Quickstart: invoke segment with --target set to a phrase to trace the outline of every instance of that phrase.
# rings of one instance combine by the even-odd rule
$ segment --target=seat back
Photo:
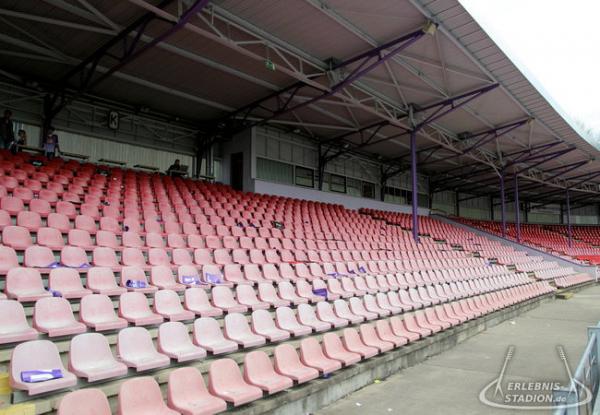
[[[194,325],[194,338],[196,339],[196,343],[199,344],[199,340],[201,339],[206,342],[216,342],[221,341],[225,339],[222,332],[218,321],[213,318],[209,317],[202,317],[195,320]]]
[[[142,327],[129,327],[119,331],[117,341],[117,354],[123,358],[131,356],[135,356],[139,358],[147,355],[151,356],[155,354],[156,350],[149,331]]]
[[[13,300],[2,300],[0,303],[0,315],[3,316],[0,325],[0,334],[5,333],[13,333],[29,329],[29,325],[26,317],[24,308],[20,302]]]
[[[83,290],[83,286],[81,280],[79,272],[77,270],[68,268],[55,268],[50,271],[48,283],[50,289],[61,292],[64,291],[68,291]]]
[[[173,350],[182,349],[193,344],[189,336],[187,327],[182,322],[165,322],[159,326],[157,342],[159,350]]]
[[[157,291],[154,296],[154,308],[157,313],[164,313],[171,314],[180,313],[184,311],[183,307],[181,303],[179,295],[175,291],[166,289]]]
[[[41,276],[38,270],[30,268],[19,267],[17,268],[13,268],[8,271],[6,278],[5,287],[6,293],[10,296],[17,296],[23,293],[38,292],[42,292],[45,290]]]
[[[81,300],[80,305],[79,316],[81,321],[89,323],[97,323],[110,321],[114,321],[117,317],[112,300],[107,295],[99,294],[85,295]]]
[[[121,384],[118,399],[118,410],[120,414],[136,414],[169,413],[165,403],[163,400],[161,391],[159,385],[153,377],[139,377],[127,380]]]
[[[108,366],[114,363],[115,359],[113,355],[107,338],[103,335],[99,333],[83,333],[72,338],[69,349],[69,367],[75,370],[79,370],[91,368],[92,369],[103,366]]]
[[[61,297],[45,297],[36,301],[35,305],[33,318],[36,325],[52,326],[61,325],[68,325],[75,322],[74,316],[69,301]]]
[[[16,345],[11,355],[9,371],[11,378],[19,382],[21,381],[21,371],[38,370],[42,368],[61,369],[64,373],[65,369],[57,347],[52,341],[46,340],[33,340]]]
[[[202,397],[207,395],[208,391],[201,373],[196,367],[183,367],[174,370],[169,374],[167,390],[167,397],[169,406],[174,408],[174,404],[180,402],[198,402]]]
[[[119,306],[120,314],[124,316],[138,317],[145,316],[152,314],[146,297],[143,293],[139,292],[127,292],[122,294],[119,299]]]
[[[94,388],[87,388],[71,392],[65,395],[61,400],[57,411],[57,415],[111,415],[111,409],[107,398],[102,390]]]

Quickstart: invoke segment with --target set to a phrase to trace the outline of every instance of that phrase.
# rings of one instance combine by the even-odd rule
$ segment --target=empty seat
[[[258,387],[269,394],[273,394],[293,386],[293,379],[278,373],[274,370],[273,365],[268,355],[263,351],[253,351],[245,355],[244,362],[244,379],[250,384]]]
[[[63,237],[61,233],[58,229],[47,227],[40,227],[37,232],[37,244],[46,247],[56,250],[60,250],[64,246],[64,242]],[[27,249],[31,249],[31,247]]]
[[[274,286],[270,283],[258,283],[258,298],[262,301],[267,303],[276,308],[282,306],[289,306],[291,301],[284,300],[278,296]]]
[[[270,313],[266,310],[257,310],[252,313],[252,329],[255,333],[265,337],[270,341],[273,342],[284,340],[290,338],[290,334],[288,331],[277,328]]]
[[[405,337],[399,336],[394,333],[388,320],[382,319],[375,322],[375,329],[378,336],[381,340],[393,343],[397,347],[404,345],[409,341]]]
[[[86,249],[90,249],[94,246],[89,232],[85,230],[75,229],[71,229],[68,233],[68,244],[73,246],[77,246]],[[105,248],[108,249],[113,249],[109,248]]]
[[[325,356],[319,342],[312,336],[301,341],[300,346],[300,356],[301,362],[305,365],[313,368],[319,370],[319,372],[325,375],[341,368],[342,366],[340,361],[331,359]]]
[[[345,328],[343,334],[342,341],[346,350],[356,353],[360,354],[364,359],[369,358],[378,354],[380,350],[376,347],[368,346],[363,342],[359,333],[356,329],[352,328]]]
[[[227,287],[217,286],[212,289],[212,301],[215,306],[222,309],[228,313],[242,313],[247,311],[248,309],[246,306],[242,305],[234,299],[232,291]]]
[[[253,333],[250,328],[245,316],[239,313],[231,313],[226,316],[224,320],[224,326],[223,330],[226,337],[236,342],[245,348],[261,345],[266,343],[266,338],[260,335]]]
[[[79,247],[65,246],[61,251],[61,263],[65,266],[73,268],[88,268],[89,266],[88,258],[85,250]]]
[[[193,334],[194,338],[194,343],[204,348],[213,354],[227,353],[238,349],[238,344],[234,341],[226,339],[223,335],[218,321],[209,317],[204,317],[197,319],[194,323],[194,330]]]
[[[140,248],[131,248],[127,247],[123,249],[121,256],[121,261],[123,265],[128,266],[138,267],[144,269],[146,266],[146,260]]]
[[[15,299],[21,302],[35,301],[41,298],[53,296],[52,294],[45,290],[41,276],[38,270],[30,268],[19,267],[10,269],[6,275],[5,290],[8,297]]]
[[[58,230],[63,233],[67,233],[71,227],[68,216],[62,214],[56,213],[49,213],[47,220],[47,226]]]
[[[89,289],[96,293],[112,296],[119,295],[127,291],[126,288],[117,286],[114,274],[110,268],[104,267],[93,267],[88,270],[86,284]]]
[[[362,341],[365,345],[377,348],[381,353],[388,351],[393,349],[395,345],[391,342],[384,341],[379,338],[375,329],[371,324],[362,324],[359,329],[360,335]]]
[[[75,386],[77,382],[76,376],[72,373],[67,371],[63,365],[56,345],[52,342],[48,340],[33,340],[18,344],[14,349],[11,355],[9,371],[10,375],[9,381],[12,388],[27,391],[28,395],[37,395],[43,393],[71,387]],[[42,370],[47,371],[54,376],[50,379],[45,381],[36,381],[35,373]],[[28,383],[26,379],[32,379]]]
[[[363,322],[365,319],[365,317],[353,313],[350,309],[346,300],[335,300],[333,305],[333,309],[336,316],[340,318],[348,321],[352,324],[357,324]]]
[[[316,332],[321,332],[329,330],[332,326],[330,323],[322,321],[318,318],[312,306],[308,304],[300,304],[297,309],[298,313],[298,319],[299,323],[312,328]]]
[[[178,415],[178,412],[167,407],[162,397],[162,394],[159,386],[155,379],[151,377],[139,377],[127,380],[121,384],[118,397],[118,413],[122,415]]]
[[[5,211],[12,215],[16,215],[20,212],[25,210],[23,201],[19,198],[13,197],[2,197],[0,200],[0,208]]]
[[[174,370],[169,374],[167,392],[168,406],[180,412],[184,415],[189,415],[212,414],[227,410],[227,403],[222,399],[210,394],[205,384],[203,377],[199,370],[193,367],[185,367]]]
[[[289,332],[296,337],[309,334],[312,332],[312,328],[308,326],[303,325],[299,323],[296,316],[294,312],[291,308],[287,307],[280,307],[276,309],[276,321],[278,327]]]
[[[163,322],[163,318],[160,314],[153,313],[149,306],[146,298],[144,294],[140,292],[126,292],[121,295],[119,299],[119,312],[120,316],[137,326],[150,325],[159,324]]]
[[[349,321],[343,318],[338,317],[335,313],[332,306],[330,302],[321,302],[316,305],[316,314],[320,320],[328,323],[337,328],[347,326],[349,323]]]
[[[303,383],[316,378],[319,376],[319,371],[315,368],[304,365],[301,361],[295,348],[288,344],[283,344],[276,347],[273,352],[274,362],[274,367],[276,372],[292,379],[298,383]]]
[[[238,285],[236,288],[236,296],[239,303],[253,310],[264,309],[269,309],[269,304],[265,302],[261,301],[257,298],[255,289],[249,285]]]
[[[135,368],[137,372],[167,366],[171,363],[168,356],[158,352],[155,347],[150,334],[147,329],[140,327],[130,327],[119,331],[117,342],[117,353],[120,358],[128,367]]]
[[[152,285],[157,287],[161,289],[167,289],[176,291],[180,292],[185,290],[185,285],[177,283],[174,276],[173,272],[169,266],[158,265],[152,267],[150,275],[150,281]]]
[[[38,336],[38,332],[29,326],[22,304],[14,300],[2,300],[0,303],[0,314],[2,318],[0,322],[0,344],[19,342],[23,342],[29,340],[35,340]]]
[[[184,297],[184,305],[187,310],[189,310],[202,317],[219,316],[223,314],[223,310],[210,304],[207,293],[201,288],[189,288],[185,290]]]
[[[82,322],[96,331],[117,330],[126,327],[128,324],[126,320],[117,316],[112,301],[107,295],[99,294],[93,294],[82,297],[80,304],[79,317]]]
[[[221,359],[212,362],[209,371],[209,390],[211,394],[219,397],[230,403],[234,406],[239,406],[262,397],[262,392],[260,388],[248,384],[243,378],[236,362],[232,359]]]
[[[65,395],[61,400],[57,410],[57,415],[111,415],[111,409],[107,398],[102,390],[94,388],[87,388],[71,392]]]
[[[114,232],[103,230],[99,230],[96,234],[96,243],[98,246],[111,248],[116,249],[120,248],[120,245]]]
[[[22,211],[18,213],[16,222],[17,226],[23,227],[31,231],[37,231],[42,225],[42,221],[40,216],[38,213],[29,211]]]
[[[14,249],[9,247],[0,246],[0,273],[4,273],[11,269],[19,266],[19,261],[16,253]]]
[[[351,365],[360,361],[362,357],[361,354],[347,350],[344,346],[338,335],[334,333],[325,333],[322,342],[322,348],[326,357],[339,361],[345,366]]]
[[[168,322],[160,325],[157,339],[158,351],[174,359],[178,362],[200,359],[206,357],[206,351],[200,347],[193,344],[188,332],[187,326],[180,322]]]
[[[117,361],[112,354],[107,338],[99,333],[86,333],[75,336],[71,341],[69,349],[69,370],[79,377],[86,378],[88,382],[93,382],[105,379],[126,375],[128,370],[125,364]]]
[[[301,297],[297,295],[294,287],[289,281],[283,281],[278,284],[278,288],[280,297],[285,300],[297,305],[297,304],[308,303],[309,299]]]
[[[171,321],[178,321],[194,319],[195,313],[188,310],[184,310],[179,295],[174,290],[158,290],[154,296],[154,311]]]
[[[76,321],[69,303],[66,299],[59,297],[48,297],[39,299],[35,304],[33,315],[33,325],[39,332],[47,333],[49,337],[70,335],[85,332],[87,327],[82,323]]]
[[[13,248],[16,250],[24,250],[32,245],[32,240],[29,229],[19,226],[6,226],[2,231],[2,244]]]
[[[83,287],[80,275],[78,271],[74,269],[64,268],[55,268],[50,271],[48,282],[48,286],[51,291],[60,293],[60,296],[68,299],[75,298],[80,298],[92,293],[92,291]]]

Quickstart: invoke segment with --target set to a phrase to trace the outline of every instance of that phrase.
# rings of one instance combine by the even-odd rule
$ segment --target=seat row
[[[554,282],[557,288],[564,288],[569,287],[587,282],[593,281],[592,277],[589,274],[580,273],[561,277],[554,278]]]

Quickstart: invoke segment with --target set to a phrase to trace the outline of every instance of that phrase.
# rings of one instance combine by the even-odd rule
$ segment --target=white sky
[[[535,85],[553,104],[556,108],[571,117],[581,120],[588,126],[600,132],[600,33],[598,22],[600,15],[600,0],[460,0],[461,3],[509,57]]]

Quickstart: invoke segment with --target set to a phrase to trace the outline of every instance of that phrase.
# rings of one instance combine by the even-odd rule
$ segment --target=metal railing
[[[588,342],[584,352],[574,373],[571,377],[569,387],[554,391],[554,400],[556,407],[553,412],[553,415],[585,415],[600,414],[600,410],[594,408],[598,391],[600,372],[598,361],[600,353],[600,322],[597,326],[588,328]],[[561,358],[565,359],[563,355]]]

